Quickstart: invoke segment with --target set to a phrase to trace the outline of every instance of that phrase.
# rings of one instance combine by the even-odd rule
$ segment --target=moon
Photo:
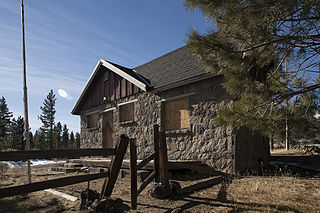
[[[58,93],[62,98],[67,98],[68,95],[66,91],[62,89],[60,89],[59,88]]]

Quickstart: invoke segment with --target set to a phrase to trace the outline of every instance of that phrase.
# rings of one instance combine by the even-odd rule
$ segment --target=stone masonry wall
[[[133,123],[123,124],[119,124],[119,108],[113,109],[114,133],[114,143],[119,139],[120,134],[126,134],[131,138],[136,138],[138,150],[138,157],[141,159],[149,155],[153,149],[153,125],[158,123],[161,127],[161,102],[160,100],[185,94],[195,93],[189,96],[189,103],[190,128],[179,131],[166,131],[167,136],[168,158],[178,160],[200,160],[212,167],[223,172],[232,172],[232,136],[233,132],[232,128],[215,127],[214,120],[216,116],[217,110],[231,103],[230,98],[225,92],[221,85],[222,81],[222,76],[209,79],[165,91],[157,94],[144,92],[136,95],[119,100],[117,104],[136,99],[138,100],[134,103],[134,112],[135,118]],[[102,147],[102,116],[99,116],[99,127],[90,129],[86,129],[86,117],[84,111],[81,117],[81,147]],[[92,111],[107,109],[115,106],[114,102],[89,110]]]

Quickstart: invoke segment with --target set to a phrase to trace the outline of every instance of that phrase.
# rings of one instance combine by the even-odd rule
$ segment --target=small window
[[[104,81],[108,81],[109,79],[109,71],[106,71],[104,74]]]
[[[98,126],[98,113],[94,113],[94,114],[87,115],[87,128],[94,128]]]
[[[134,120],[134,103],[130,103],[126,104],[119,106],[120,120],[120,122],[133,122]]]
[[[164,129],[165,130],[175,130],[188,128],[190,127],[189,110],[189,103],[188,98],[183,98],[174,100],[170,101],[167,101],[162,103],[162,125]]]

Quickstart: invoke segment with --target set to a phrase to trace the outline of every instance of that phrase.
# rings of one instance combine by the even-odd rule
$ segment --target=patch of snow
[[[78,198],[64,193],[51,189],[45,189],[47,190],[43,190],[45,191],[53,194],[64,198],[73,202],[77,200],[78,200]]]
[[[44,159],[33,159],[35,160],[30,160],[31,166],[32,167],[38,167],[52,164],[59,163],[63,163],[67,161],[59,161],[57,162],[52,160]],[[26,166],[26,161],[4,161],[3,163],[7,164],[9,167],[10,168],[20,168]]]

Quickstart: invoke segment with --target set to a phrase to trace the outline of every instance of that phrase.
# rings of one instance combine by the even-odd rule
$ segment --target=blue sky
[[[71,115],[71,110],[99,59],[102,58],[127,67],[135,67],[184,45],[188,32],[194,28],[203,33],[211,28],[199,12],[188,13],[183,6],[183,0],[91,0],[24,0],[25,10],[27,69],[27,77],[29,105],[29,121],[33,132],[41,126],[41,122],[36,117],[41,114],[40,106],[51,89],[53,89],[57,97],[56,106],[56,120],[66,124],[70,130],[79,131],[79,116]],[[22,53],[21,30],[20,0],[0,0],[0,97],[5,96],[10,111],[14,112],[14,117],[23,116],[22,63]],[[68,95],[65,99],[58,94],[58,90],[65,90]]]

